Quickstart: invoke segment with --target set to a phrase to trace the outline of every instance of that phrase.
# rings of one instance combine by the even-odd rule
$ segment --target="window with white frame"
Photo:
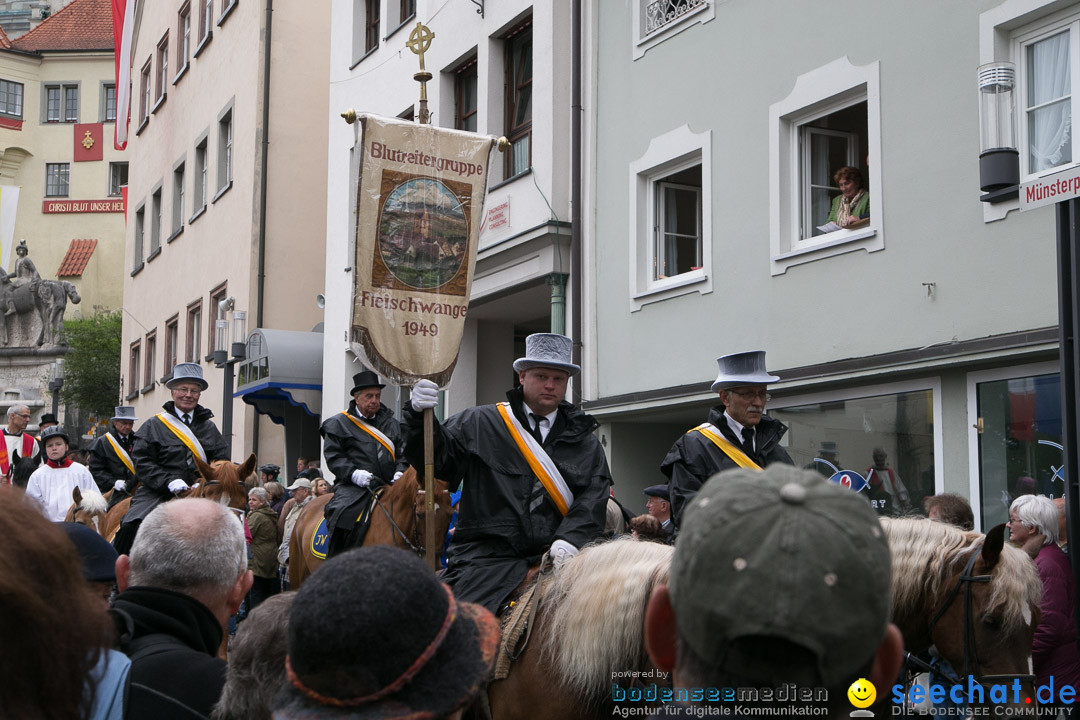
[[[201,337],[202,319],[202,310],[203,304],[201,299],[188,305],[187,310],[186,341],[185,362],[200,362]]]
[[[139,392],[140,368],[141,341],[136,341],[130,345],[129,356],[128,393],[126,398],[131,399],[137,396]]]
[[[233,175],[233,131],[232,112],[231,108],[219,118],[218,131],[217,185],[219,195],[231,185]]]
[[[880,149],[879,63],[854,67],[846,57],[797,77],[792,94],[770,107],[770,246],[773,275],[782,274],[790,266],[860,249],[875,251],[884,247],[880,209],[882,205]]]
[[[211,37],[213,21],[213,4],[214,0],[198,0],[200,4],[200,42],[203,42]]]
[[[173,175],[172,212],[172,235],[178,234],[183,227],[185,207],[185,169],[186,163],[181,162],[174,168]]]
[[[0,115],[7,117],[21,120],[23,112],[23,94],[24,88],[23,84],[6,80],[0,80]]]
[[[46,197],[67,197],[69,194],[69,187],[70,163],[46,163]]]
[[[193,209],[196,214],[206,207],[208,199],[208,172],[207,141],[204,137],[201,142],[196,146],[195,153],[194,198]]]
[[[190,1],[184,3],[178,12],[177,41],[177,79],[188,66],[190,55],[191,19],[191,8]]]
[[[113,83],[106,83],[102,85],[101,106],[100,116],[103,122],[115,122],[116,118],[116,85]]]
[[[163,381],[167,378],[171,377],[174,368],[177,363],[179,315],[175,315],[165,322],[165,341],[163,357],[164,362],[163,367]]]
[[[154,374],[154,367],[156,363],[156,329],[146,335],[145,340],[144,376],[143,385],[141,391],[145,393],[152,389],[155,381]]]
[[[168,35],[166,34],[159,43],[157,47],[157,60],[158,64],[157,81],[155,100],[158,105],[166,98],[166,93],[169,80],[168,71]]]
[[[159,185],[152,194],[151,211],[150,255],[154,256],[160,251],[161,245],[162,213],[162,193],[160,185]]]
[[[1053,17],[1022,29],[1013,35],[1013,59],[1018,69],[1017,118],[1022,177],[1033,176],[1071,165],[1075,162],[1072,144],[1072,122],[1077,80],[1075,68],[1080,57],[1080,15],[1074,12],[1070,15]]]
[[[145,206],[142,205],[137,208],[135,213],[134,234],[134,245],[133,272],[143,267],[144,255],[145,212]]]
[[[44,107],[42,121],[48,123],[75,123],[79,121],[79,84],[45,84],[43,88]]]
[[[122,195],[121,187],[128,185],[128,162],[110,162],[109,196],[118,197]]]
[[[652,140],[645,154],[630,165],[631,197],[631,298],[634,311],[646,304],[691,292],[711,293],[711,131],[693,133],[687,125]]]
[[[140,116],[140,125],[148,120],[151,108],[151,87],[152,83],[151,74],[151,61],[149,58],[144,65],[140,73],[140,77],[142,84],[142,89],[139,118]]]

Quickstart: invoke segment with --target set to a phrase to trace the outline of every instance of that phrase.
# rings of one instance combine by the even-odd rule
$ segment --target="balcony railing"
[[[706,4],[708,0],[657,0],[646,5],[645,18],[645,34],[649,35],[676,21],[692,11]]]

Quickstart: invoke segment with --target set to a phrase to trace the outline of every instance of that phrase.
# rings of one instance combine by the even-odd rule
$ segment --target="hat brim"
[[[430,660],[402,690],[366,705],[341,708],[318,704],[290,685],[279,697],[274,709],[282,718],[302,717],[306,720],[393,720],[422,717],[446,717],[470,704],[491,680],[500,635],[498,622],[492,614],[481,606],[459,601],[457,616],[445,639]]]
[[[137,422],[140,418],[134,417],[113,416],[115,417],[110,418],[110,423],[118,420],[127,421]]]
[[[386,384],[374,383],[369,384],[355,385],[350,391],[350,396],[355,394],[359,391],[371,387],[376,387],[381,389],[386,387]]]
[[[207,381],[203,379],[195,377],[185,377],[175,378],[175,377],[166,382],[166,387],[171,390],[175,388],[176,385],[185,382],[193,383],[199,386],[201,390],[206,390],[209,385]]]
[[[750,385],[760,385],[778,382],[780,377],[766,374],[754,374],[756,375],[738,376],[729,376],[719,377],[711,384],[711,392],[718,392],[722,390]]]
[[[533,360],[525,358],[518,358],[513,364],[513,369],[518,372],[533,368],[543,367],[560,370],[568,373],[569,375],[574,376],[580,372],[580,366],[570,363],[563,363],[555,361],[541,360]]]
[[[298,482],[294,482],[292,485],[288,485],[286,489],[292,491],[298,489],[312,489],[312,484],[310,480],[306,484],[302,484]]]

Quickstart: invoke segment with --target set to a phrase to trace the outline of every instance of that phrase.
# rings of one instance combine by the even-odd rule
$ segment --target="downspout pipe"
[[[270,104],[270,90],[273,0],[266,0],[263,75],[262,120],[261,171],[259,197],[259,213],[255,327],[259,328],[263,327],[264,313],[266,246],[266,218],[268,187],[268,171]],[[260,414],[256,412],[253,419],[252,452],[258,456],[259,444]]]
[[[571,279],[573,362],[581,366],[582,324],[582,304],[581,189],[582,61],[581,41],[582,31],[582,0],[572,0],[572,46],[571,69],[572,81],[571,114],[571,186],[570,191],[571,213]],[[580,382],[574,382],[573,387],[574,404],[579,404],[581,400]]]

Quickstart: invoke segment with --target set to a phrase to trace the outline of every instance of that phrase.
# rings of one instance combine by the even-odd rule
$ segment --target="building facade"
[[[124,242],[124,219],[121,189],[127,178],[127,153],[114,149],[115,89],[111,11],[109,0],[76,0],[28,33],[12,41],[0,37],[0,266],[11,272],[17,259],[13,246],[25,238],[30,256],[42,278],[74,282],[83,303],[68,307],[67,318],[93,313],[96,308],[113,311],[122,305]]]
[[[511,150],[492,155],[487,199],[466,326],[453,378],[446,390],[442,411],[449,414],[478,403],[499,401],[516,380],[510,365],[523,352],[525,335],[535,331],[564,330],[565,279],[569,271],[569,47],[569,4],[516,1],[500,3],[441,3],[430,0],[334,0],[332,7],[330,116],[327,214],[326,297],[324,368],[326,411],[339,410],[347,406],[351,377],[363,364],[347,348],[352,289],[351,258],[355,222],[350,218],[350,196],[356,193],[356,165],[350,154],[359,136],[359,125],[347,125],[336,116],[345,109],[413,120],[418,109],[419,85],[411,78],[419,68],[417,57],[404,46],[419,21],[436,35],[425,55],[425,66],[434,76],[427,89],[432,124],[509,138]],[[390,406],[401,400],[401,390],[386,388],[383,399]]]
[[[888,470],[906,486],[913,508],[928,493],[955,492],[970,498],[979,528],[1007,520],[1007,501],[1023,491],[1060,496],[1061,438],[1054,213],[1052,207],[1020,213],[1015,197],[980,202],[980,116],[976,68],[987,62],[1016,63],[1016,124],[1021,182],[1076,165],[1071,122],[1080,43],[1080,3],[1039,0],[833,4],[748,2],[744,0],[638,0],[622,3],[586,2],[586,97],[585,246],[584,398],[586,410],[598,417],[620,496],[631,499],[642,487],[663,481],[658,465],[679,435],[704,421],[717,396],[709,391],[719,354],[766,349],[769,370],[783,379],[770,389],[769,413],[789,426],[785,446],[798,465],[822,468],[823,453],[839,468],[866,475],[876,448],[886,451]],[[842,167],[855,167],[870,198],[869,220],[836,230],[828,225]]]
[[[327,75],[326,41],[329,33],[329,9],[317,4],[223,0],[179,0],[173,3],[137,2],[131,60],[132,94],[129,154],[130,158],[124,292],[124,399],[145,419],[170,398],[164,384],[177,362],[200,362],[209,385],[200,402],[215,413],[220,428],[231,410],[232,453],[237,460],[256,450],[261,461],[286,465],[286,457],[317,450],[318,402],[310,399],[285,432],[280,405],[288,404],[273,377],[262,330],[310,333],[322,318],[315,301],[324,273]],[[214,362],[214,351],[223,351],[231,363],[223,368]]]

